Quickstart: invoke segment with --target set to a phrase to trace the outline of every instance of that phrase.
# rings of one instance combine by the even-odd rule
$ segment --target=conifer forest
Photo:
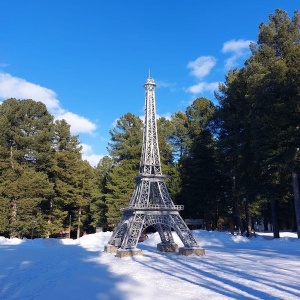
[[[257,42],[250,45],[251,55],[245,62],[242,68],[230,70],[215,93],[215,100],[198,97],[183,111],[176,111],[169,120],[163,117],[158,119],[158,136],[163,173],[169,176],[166,182],[174,203],[184,205],[183,219],[203,219],[202,228],[210,230],[236,230],[249,236],[258,224],[262,230],[271,229],[275,238],[279,236],[279,230],[290,229],[297,232],[300,238],[300,205],[299,192],[300,148],[300,15],[296,10],[291,18],[283,11],[279,9],[269,16],[268,22],[259,24]],[[109,155],[102,158],[96,167],[92,167],[88,162],[82,159],[79,137],[70,135],[70,126],[65,120],[55,120],[44,104],[36,99],[17,99],[11,98],[0,103],[0,235],[8,237],[59,237],[62,231],[69,228],[73,238],[96,231],[99,227],[105,230],[113,230],[121,218],[120,208],[127,205],[134,189],[134,178],[138,173],[142,144],[142,133],[143,123],[139,117],[129,112],[119,117],[116,125],[110,132],[111,138],[107,146]]]

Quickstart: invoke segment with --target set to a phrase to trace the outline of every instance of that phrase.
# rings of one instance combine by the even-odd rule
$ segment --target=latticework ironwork
[[[124,250],[129,249],[135,249],[141,234],[147,227],[152,226],[157,230],[160,236],[162,244],[169,245],[174,244],[172,230],[174,230],[178,235],[185,247],[191,248],[198,247],[197,243],[184,221],[180,216],[179,211],[184,209],[182,205],[174,205],[167,188],[165,181],[166,177],[162,174],[158,142],[155,101],[155,89],[156,85],[154,79],[149,77],[144,85],[145,91],[145,116],[143,136],[143,141],[139,172],[138,176],[135,179],[136,182],[134,191],[128,206],[122,209],[123,216],[122,219],[114,231],[108,243],[109,245],[113,245],[119,247]]]

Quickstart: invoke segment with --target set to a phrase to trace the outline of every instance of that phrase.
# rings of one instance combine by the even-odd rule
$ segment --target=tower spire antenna
[[[150,73],[150,69],[149,67],[148,74],[148,78],[151,78]]]

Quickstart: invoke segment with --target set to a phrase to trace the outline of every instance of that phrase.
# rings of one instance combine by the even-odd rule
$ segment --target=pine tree
[[[279,237],[279,229],[277,212],[278,206],[282,206],[289,197],[288,186],[287,182],[291,182],[290,172],[295,166],[296,149],[299,142],[299,134],[297,130],[299,123],[299,55],[299,15],[297,11],[291,21],[286,12],[280,10],[276,10],[274,15],[270,15],[268,24],[262,23],[259,28],[258,43],[251,45],[252,55],[246,62],[244,67],[240,70],[229,71],[225,84],[219,88],[222,95],[219,99],[221,103],[221,124],[220,139],[224,154],[233,154],[233,163],[231,168],[238,176],[241,192],[253,202],[259,194],[269,199],[271,203],[273,219],[274,237]]]
[[[47,171],[53,163],[53,152],[51,147],[52,141],[52,133],[51,126],[53,118],[48,112],[44,104],[40,102],[36,102],[32,100],[24,100],[8,99],[1,104],[0,109],[0,124],[2,129],[0,153],[1,164],[0,177],[0,203],[3,207],[2,211],[5,215],[1,216],[9,221],[3,222],[3,230],[7,235],[14,236],[21,236],[29,234],[29,230],[32,226],[32,220],[36,220],[34,226],[41,231],[43,227],[43,221],[41,217],[41,210],[42,202],[52,195],[53,191],[53,187],[49,181]]]
[[[106,214],[108,226],[111,230],[120,221],[121,215],[120,209],[128,205],[131,196],[134,188],[134,177],[137,175],[141,153],[142,135],[142,121],[136,116],[130,113],[127,113],[118,120],[115,128],[110,132],[111,136],[111,142],[107,145],[109,145],[108,151],[112,158],[113,166],[107,177],[105,201],[107,208]]]
[[[182,128],[187,128],[187,133],[181,132],[181,136],[184,136],[186,148],[184,157],[180,158],[182,187],[181,196],[180,196],[185,208],[183,215],[188,218],[205,219],[207,223],[215,221],[217,206],[217,190],[216,186],[217,180],[215,161],[215,149],[213,136],[208,127],[209,122],[214,112],[215,108],[211,101],[204,98],[198,98],[186,109],[186,124],[183,124]]]
[[[270,14],[268,24],[263,23],[260,25],[257,45],[252,46],[253,54],[247,63],[248,72],[255,75],[253,78],[261,77],[259,83],[251,81],[251,87],[252,93],[255,98],[255,108],[258,116],[255,121],[257,130],[258,139],[258,145],[261,149],[259,159],[263,167],[263,173],[266,183],[267,195],[271,202],[272,210],[276,215],[276,210],[275,205],[279,206],[283,201],[287,194],[289,188],[286,182],[291,182],[291,173],[295,166],[296,145],[300,143],[300,135],[297,129],[299,125],[299,94],[300,90],[299,86],[300,48],[300,15],[296,11],[293,18],[289,19],[287,13],[281,10],[277,9],[274,15]],[[274,237],[279,237],[279,229],[276,218],[273,217]],[[258,113],[263,111],[263,115]]]
[[[91,204],[91,223],[94,227],[98,227],[107,228],[106,211],[107,209],[105,203],[105,196],[108,192],[106,187],[108,178],[108,175],[112,168],[112,160],[109,156],[105,156],[101,158],[98,164],[94,170],[95,175],[95,179],[98,192],[98,197],[95,197]]]
[[[81,225],[81,221],[78,221],[80,212],[78,205],[82,200],[81,198],[82,180],[82,167],[81,148],[77,137],[70,134],[70,125],[68,125],[64,119],[60,121],[56,121],[54,125],[55,133],[53,137],[53,147],[55,151],[55,164],[53,168],[52,180],[54,184],[54,188],[55,194],[49,200],[47,204],[47,235],[49,236],[57,234],[61,231],[63,227],[71,227],[70,222],[72,225],[72,229],[79,224]]]
[[[184,112],[178,111],[171,118],[171,122],[173,129],[172,128],[172,133],[170,139],[170,143],[172,144],[173,148],[173,155],[175,160],[179,161],[188,154],[188,151],[190,147],[191,141],[188,131],[188,121],[187,116]]]
[[[122,160],[119,165],[114,166],[111,171],[108,175],[106,187],[107,193],[105,196],[105,203],[107,208],[106,215],[107,221],[107,225],[109,229],[113,229],[117,225],[121,218],[121,214],[120,209],[127,206],[131,198],[134,187],[134,178],[137,174],[137,165],[130,160]]]
[[[167,175],[166,184],[171,197],[175,203],[181,190],[180,183],[180,177],[178,165],[174,160],[175,147],[172,143],[174,136],[173,132],[174,128],[172,121],[162,117],[157,120],[158,140],[160,155],[163,174]]]

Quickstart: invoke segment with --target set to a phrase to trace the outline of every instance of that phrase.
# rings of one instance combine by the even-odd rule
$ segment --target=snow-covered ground
[[[281,233],[281,239],[271,239],[271,234],[263,233],[256,237],[250,239],[238,236],[233,236],[226,232],[209,232],[196,229],[193,233],[199,243],[206,251],[206,255],[202,257],[192,256],[181,256],[177,253],[161,253],[156,250],[156,246],[160,241],[157,233],[149,234],[149,239],[138,245],[144,255],[119,259],[113,254],[104,253],[103,250],[112,232],[87,235],[77,240],[45,239],[26,240],[0,238],[0,300],[17,299],[23,300],[30,299],[45,300],[49,299],[84,300],[102,299],[127,300],[161,299],[166,300],[173,299],[203,299],[207,300],[220,299],[300,299],[300,240],[292,233]],[[175,233],[174,238],[178,245],[183,246]]]

